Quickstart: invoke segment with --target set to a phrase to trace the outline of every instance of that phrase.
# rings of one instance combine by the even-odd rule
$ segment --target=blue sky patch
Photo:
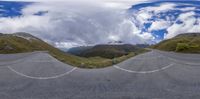
[[[17,2],[11,1],[13,2],[9,1],[10,2],[6,1],[0,1],[0,16],[3,17],[12,17],[21,16],[22,15],[21,10],[28,5],[33,4],[30,2]]]

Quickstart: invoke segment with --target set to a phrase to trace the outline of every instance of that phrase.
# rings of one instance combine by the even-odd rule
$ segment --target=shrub
[[[176,51],[179,52],[184,51],[189,49],[190,47],[188,44],[184,43],[178,43],[176,47]]]
[[[190,47],[193,48],[199,48],[199,45],[197,44],[190,44]]]

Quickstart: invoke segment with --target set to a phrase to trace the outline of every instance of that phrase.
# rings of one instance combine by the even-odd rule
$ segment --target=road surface
[[[18,54],[0,55],[0,99],[200,99],[200,55],[190,54],[181,54],[170,52],[152,51],[147,53],[136,56],[116,65],[109,67],[101,69],[82,69],[70,66],[66,64],[60,62],[51,56],[47,53],[41,52],[37,52]]]

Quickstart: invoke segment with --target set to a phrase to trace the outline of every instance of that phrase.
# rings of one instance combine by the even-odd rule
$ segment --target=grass
[[[127,55],[131,52],[135,52],[139,50],[141,50],[141,48],[139,48],[133,45],[129,44],[113,45],[109,45],[103,44],[105,45],[101,44],[103,45],[97,45],[91,48],[80,53],[81,54],[77,56],[86,57],[92,57],[99,56],[105,58],[114,59],[112,58],[120,57],[126,55]]]
[[[115,64],[119,63],[125,60],[135,56],[139,54],[147,52],[147,50],[144,50],[138,53],[132,53],[134,52],[127,54],[129,55],[126,55],[112,59],[105,58],[99,57],[89,57],[91,58],[77,57],[77,56],[69,58],[69,57],[63,54],[59,54],[51,53],[51,52],[49,53],[57,59],[63,62],[77,67],[84,68],[102,68],[114,65]]]
[[[156,45],[153,46],[152,48],[153,48],[166,51],[171,51],[185,53],[200,53],[200,36],[190,36],[190,34],[186,34],[188,35],[182,35],[175,37],[171,39],[165,40]]]
[[[148,50],[140,50],[134,53],[130,53],[127,55],[122,56],[114,59],[110,59],[99,57],[93,57],[87,58],[76,56],[69,54],[66,53],[52,46],[41,40],[35,39],[28,40],[23,38],[11,35],[2,35],[4,36],[0,36],[0,54],[1,54],[20,53],[38,51],[48,51],[50,55],[51,55],[60,61],[77,67],[84,68],[101,68],[113,65],[123,61],[138,54],[146,52]]]

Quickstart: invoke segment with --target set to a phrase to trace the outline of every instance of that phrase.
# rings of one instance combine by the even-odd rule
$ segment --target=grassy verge
[[[84,68],[102,68],[110,66],[121,62],[125,60],[135,56],[142,53],[148,52],[148,50],[142,50],[142,51],[135,53],[131,52],[133,53],[130,53],[127,55],[122,56],[117,58],[111,59],[104,58],[100,57],[92,57],[88,58],[80,57],[75,57],[77,58],[72,57],[69,59],[70,58],[62,54],[59,54],[49,53],[57,59],[63,62],[77,67]]]
[[[159,50],[170,51],[171,51],[183,53],[200,53],[200,37],[177,37],[163,41],[156,45],[155,45],[151,47]]]

